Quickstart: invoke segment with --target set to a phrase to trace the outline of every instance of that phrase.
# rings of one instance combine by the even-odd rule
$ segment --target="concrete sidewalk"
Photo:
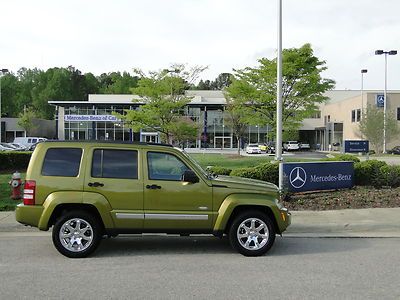
[[[327,211],[292,211],[292,224],[284,234],[284,236],[297,237],[393,237],[400,238],[400,208],[373,208],[371,209],[351,209]],[[48,232],[41,232],[35,228],[24,226],[16,222],[14,212],[0,212],[0,235],[42,235],[51,234]]]

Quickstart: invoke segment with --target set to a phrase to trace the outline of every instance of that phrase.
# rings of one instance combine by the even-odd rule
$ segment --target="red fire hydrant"
[[[9,184],[11,187],[12,191],[11,198],[15,200],[18,200],[22,198],[21,195],[21,188],[22,184],[21,175],[17,170],[16,172],[12,174],[12,178],[9,182]]]

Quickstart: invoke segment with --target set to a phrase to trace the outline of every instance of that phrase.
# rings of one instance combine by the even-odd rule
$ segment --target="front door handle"
[[[89,187],[103,187],[104,185],[103,183],[97,182],[92,182],[94,183],[90,182],[88,184]]]
[[[161,189],[161,186],[154,184],[152,185],[146,185],[146,188],[149,189]]]

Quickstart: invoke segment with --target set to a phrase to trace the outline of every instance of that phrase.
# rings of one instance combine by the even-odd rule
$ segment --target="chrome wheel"
[[[262,220],[258,218],[249,218],[241,222],[237,230],[237,239],[242,247],[248,250],[258,250],[264,247],[267,243],[270,235],[268,227],[266,223]]]
[[[79,218],[72,218],[63,223],[59,231],[59,239],[63,247],[68,250],[74,252],[80,252],[85,250],[91,246],[93,239],[93,235],[94,235],[92,227],[88,222],[83,219]]]

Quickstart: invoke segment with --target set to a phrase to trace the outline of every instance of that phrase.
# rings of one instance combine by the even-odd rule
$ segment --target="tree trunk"
[[[238,156],[240,156],[241,143],[239,142],[241,142],[241,138],[239,137],[237,137],[237,142],[238,148],[237,146],[238,152]]]

